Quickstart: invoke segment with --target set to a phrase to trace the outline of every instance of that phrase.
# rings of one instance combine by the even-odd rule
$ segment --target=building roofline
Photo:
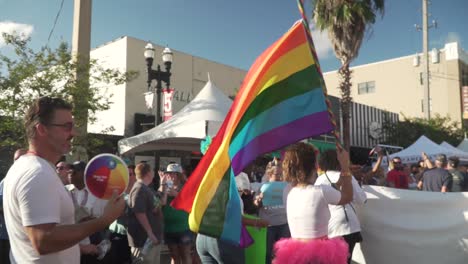
[[[248,70],[244,69],[224,63],[202,57],[178,50],[171,48],[171,50],[176,51],[183,54],[208,61],[218,64],[222,65],[236,69],[247,72]],[[116,42],[123,39],[128,38],[140,41],[149,42],[150,42],[155,45],[162,47],[164,47],[164,46],[153,42],[144,40],[129,36],[125,35],[126,36],[122,36],[115,39],[99,45],[91,50],[92,51],[103,47]]]
[[[414,57],[415,55],[419,55],[422,56],[423,52],[418,52],[412,55],[407,55],[395,58],[387,59],[385,60],[368,63],[354,66],[350,67],[351,71],[353,69],[357,69],[380,64],[396,61],[406,59],[410,59]],[[468,61],[465,61],[465,56],[468,58],[468,53],[460,47],[459,47],[459,51],[465,55],[459,54],[461,55],[457,59],[468,64]],[[339,71],[337,70],[332,70],[334,71],[329,71],[322,74],[324,75],[337,73]],[[441,52],[445,52],[445,46],[441,49],[437,49]],[[450,43],[448,43],[444,44],[446,45]],[[454,43],[453,42],[449,42],[452,43]],[[460,44],[456,42],[454,42],[456,43]],[[429,53],[431,52],[430,50]]]
[[[380,61],[363,64],[354,66],[351,66],[350,69],[355,69],[367,67],[390,62],[406,59],[414,57],[417,54],[419,55],[423,53],[417,53],[415,54],[411,55],[407,55],[400,57],[388,59]],[[338,72],[338,70],[332,70],[334,71],[330,71],[323,73],[324,75],[328,74],[332,74]]]

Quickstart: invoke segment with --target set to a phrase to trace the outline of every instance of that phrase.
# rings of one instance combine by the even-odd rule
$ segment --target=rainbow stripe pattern
[[[189,224],[192,231],[210,236],[217,237],[236,244],[243,244],[240,200],[234,177],[259,155],[279,149],[302,139],[330,132],[334,129],[325,101],[325,89],[322,75],[318,65],[309,30],[304,21],[300,20],[294,24],[292,28],[258,57],[247,74],[230,110],[213,142],[186,184],[172,204],[176,208],[189,212]]]

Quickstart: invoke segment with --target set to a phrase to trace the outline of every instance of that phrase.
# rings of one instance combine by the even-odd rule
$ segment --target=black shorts
[[[188,245],[192,243],[193,243],[194,238],[194,234],[190,231],[183,231],[185,232],[169,233],[165,233],[164,236],[164,240],[167,245],[172,245],[177,244],[184,245]]]

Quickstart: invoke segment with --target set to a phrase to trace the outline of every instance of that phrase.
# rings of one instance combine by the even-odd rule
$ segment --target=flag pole
[[[328,94],[319,62],[318,57],[316,53],[315,48],[310,30],[310,28],[307,17],[304,10],[304,0],[297,0],[298,6],[299,11],[302,17],[302,22],[306,30],[306,34],[309,41],[309,46],[316,65],[319,73],[321,77],[320,80],[327,107],[327,110],[332,124],[334,129],[333,129],[332,133],[334,136],[337,149],[343,149],[343,145],[340,139],[340,133],[337,128],[337,125],[334,113],[333,114],[331,102],[328,97]]]

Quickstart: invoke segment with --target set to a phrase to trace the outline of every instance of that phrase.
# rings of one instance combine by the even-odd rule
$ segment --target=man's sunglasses
[[[64,128],[68,132],[72,130],[75,126],[73,122],[67,122],[62,124],[50,123],[46,125],[49,126],[53,126],[60,127]]]
[[[67,167],[63,166],[58,166],[57,165],[56,170],[61,171],[67,169]]]

